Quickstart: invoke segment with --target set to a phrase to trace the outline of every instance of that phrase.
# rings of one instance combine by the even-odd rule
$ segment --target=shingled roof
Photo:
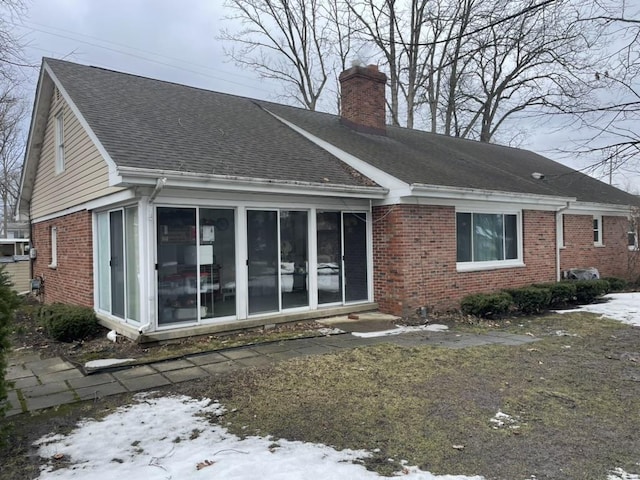
[[[634,196],[530,151],[451,137],[398,127],[387,127],[386,135],[360,133],[342,124],[338,116],[268,102],[249,99],[58,60],[46,59],[46,63],[63,86],[113,160],[118,166],[269,179],[358,186],[375,186],[375,181],[358,173],[334,156],[275,118],[270,112],[325,141],[410,185],[428,185],[575,198],[579,201],[629,206],[637,202]],[[544,179],[537,180],[530,175],[535,172],[543,173]]]

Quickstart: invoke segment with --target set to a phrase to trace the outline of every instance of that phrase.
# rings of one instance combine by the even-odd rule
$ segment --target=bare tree
[[[22,135],[21,127],[26,111],[25,105],[17,97],[13,96],[11,90],[6,90],[0,97],[0,196],[2,203],[2,236],[6,239],[8,232],[8,224],[12,218],[17,201],[20,180],[24,142]]]
[[[587,132],[570,153],[589,157],[591,161],[587,169],[597,174],[608,177],[610,184],[616,172],[637,174],[640,170],[640,132],[637,125],[640,120],[640,7],[633,10],[624,2],[610,2],[599,0],[593,4],[593,8],[583,13],[579,21],[591,28],[605,28],[609,36],[610,51],[609,61],[598,70],[592,71],[593,79],[603,91],[599,97],[597,105],[590,108],[581,108],[568,112],[578,117],[577,127],[583,132]]]
[[[326,54],[330,49],[329,29],[327,23],[320,14],[319,0],[227,0],[225,6],[235,13],[225,18],[239,22],[244,26],[239,31],[221,30],[220,38],[231,43],[232,47],[226,51],[237,65],[255,70],[262,78],[275,79],[283,82],[287,90],[286,96],[292,98],[308,109],[315,110],[320,97],[329,77]]]

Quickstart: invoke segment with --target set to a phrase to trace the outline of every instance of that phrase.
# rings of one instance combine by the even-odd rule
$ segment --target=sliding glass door
[[[97,274],[97,304],[98,308],[120,318],[139,323],[139,290],[138,233],[138,207],[127,207],[127,208],[98,213],[96,217],[96,252]]]
[[[247,215],[248,279],[248,306],[249,314],[276,312],[286,309],[305,307],[309,306],[308,285],[308,213],[304,211],[282,210],[248,210]]]
[[[367,239],[366,213],[354,213],[326,211],[317,213],[317,243],[318,256],[317,270],[318,304],[326,304],[363,301],[368,299]]]
[[[158,320],[159,325],[190,323],[197,323],[203,320],[235,315],[236,311],[235,258],[235,211],[231,209],[167,207],[157,207],[157,274]]]

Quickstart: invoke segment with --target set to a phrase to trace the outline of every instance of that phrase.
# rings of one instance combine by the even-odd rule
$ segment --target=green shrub
[[[588,304],[593,302],[605,294],[606,294],[609,289],[609,283],[605,280],[600,279],[598,280],[578,280],[573,282],[576,287],[576,298],[578,304]]]
[[[62,304],[58,304],[43,305],[39,311],[39,320],[48,336],[58,341],[69,342],[80,340],[94,336],[99,331],[99,327],[95,313],[91,308],[79,306]]]
[[[550,306],[555,307],[562,306],[568,304],[575,303],[576,299],[576,287],[575,282],[565,281],[552,283],[533,285],[537,287],[548,289],[551,295]]]
[[[609,292],[619,292],[624,291],[627,287],[629,283],[625,280],[620,278],[614,277],[606,277],[602,279],[609,283]]]
[[[0,266],[0,417],[4,416],[7,406],[6,402],[7,396],[7,384],[5,377],[8,353],[10,346],[9,340],[10,326],[14,313],[20,302],[19,298],[16,293],[12,290],[12,284],[8,275],[5,271],[4,266]],[[0,444],[4,440],[0,434]]]
[[[508,290],[507,292],[512,298],[514,304],[519,311],[525,314],[530,314],[539,313],[549,308],[552,296],[551,291],[547,288],[531,286],[516,289]]]
[[[488,318],[500,316],[508,312],[511,308],[513,304],[512,298],[508,293],[500,292],[501,293],[483,294],[475,294],[464,297],[461,301],[461,309],[462,313],[479,317]]]

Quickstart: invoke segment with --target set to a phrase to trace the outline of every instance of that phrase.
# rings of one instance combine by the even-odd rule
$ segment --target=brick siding
[[[628,232],[629,220],[625,217],[602,216],[602,224],[603,246],[595,246],[593,239],[593,215],[564,215],[563,225],[564,231],[564,248],[560,250],[561,267],[563,271],[573,268],[596,267],[602,277],[613,276],[633,280],[638,279],[638,254],[628,250]]]
[[[471,272],[456,272],[456,230],[455,211],[454,207],[432,206],[394,205],[373,208],[374,297],[382,311],[403,316],[414,316],[420,307],[425,306],[431,311],[445,311],[458,308],[460,299],[468,294],[493,291],[509,287],[525,286],[532,283],[554,281],[556,277],[555,244],[555,212],[523,211],[524,255],[525,267],[510,268]]]
[[[60,302],[93,307],[94,303],[93,289],[92,226],[92,216],[90,212],[85,210],[80,212],[33,224],[32,245],[37,249],[37,258],[34,262],[34,275],[44,277],[44,302],[49,303]],[[57,227],[57,269],[50,268],[51,258],[51,230],[53,226]]]

